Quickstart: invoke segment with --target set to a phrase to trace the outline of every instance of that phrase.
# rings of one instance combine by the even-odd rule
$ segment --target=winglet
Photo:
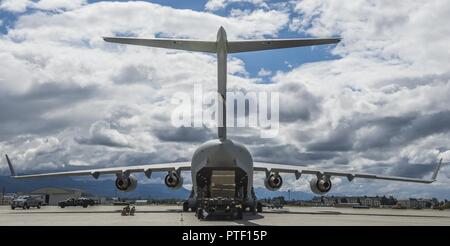
[[[435,181],[437,177],[439,171],[442,165],[442,161],[443,159],[441,158],[435,169],[431,179],[433,181]]]
[[[16,176],[16,174],[13,167],[11,162],[7,154],[5,154],[6,160],[8,164],[11,174],[12,177]]]

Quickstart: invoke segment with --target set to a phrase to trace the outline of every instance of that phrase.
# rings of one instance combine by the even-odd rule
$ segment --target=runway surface
[[[450,226],[450,210],[441,211],[428,209],[420,210],[370,209],[332,208],[287,207],[283,209],[267,209],[262,213],[254,215],[246,213],[243,220],[213,221],[199,221],[192,212],[181,212],[181,206],[136,206],[136,216],[120,216],[121,206],[95,206],[87,208],[75,207],[63,208],[47,206],[40,209],[32,208],[28,210],[17,209],[12,211],[9,206],[0,206],[0,226],[26,226],[44,225],[58,226],[62,225],[77,226],[92,225],[96,226],[135,225],[158,226],[197,226],[220,225],[247,225],[251,226],[260,225],[291,226],[382,226],[386,225],[403,226],[425,225],[432,226]]]

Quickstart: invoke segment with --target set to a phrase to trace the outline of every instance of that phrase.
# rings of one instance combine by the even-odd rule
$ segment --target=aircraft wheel
[[[260,213],[262,212],[263,208],[262,209],[262,204],[258,202],[257,205],[257,212]]]
[[[188,212],[189,210],[188,202],[184,202],[183,205],[183,212]]]
[[[243,209],[242,208],[238,208],[237,213],[237,218],[238,220],[242,220],[243,218]]]
[[[199,220],[203,220],[204,219],[203,216],[203,210],[204,209],[200,208],[196,210],[197,216]]]

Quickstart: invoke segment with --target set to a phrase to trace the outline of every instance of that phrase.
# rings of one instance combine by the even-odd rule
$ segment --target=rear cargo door
[[[211,179],[211,197],[227,197],[234,198],[236,194],[235,195],[236,189],[235,179],[236,171],[234,170],[212,170]]]

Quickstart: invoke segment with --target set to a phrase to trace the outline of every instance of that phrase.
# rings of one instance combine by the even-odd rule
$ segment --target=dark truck
[[[262,202],[262,206],[271,209],[282,209],[284,205],[284,198],[282,197],[276,197],[264,202]]]
[[[31,207],[35,207],[39,209],[42,206],[43,202],[41,198],[36,196],[31,196],[27,195],[25,196],[20,196],[14,199],[13,200],[11,204],[11,209],[20,208],[24,209],[28,209]]]
[[[95,201],[92,199],[81,197],[79,198],[70,198],[64,201],[59,202],[58,205],[62,208],[64,208],[70,206],[82,206],[83,208],[87,208],[90,204],[90,206],[95,205]]]

